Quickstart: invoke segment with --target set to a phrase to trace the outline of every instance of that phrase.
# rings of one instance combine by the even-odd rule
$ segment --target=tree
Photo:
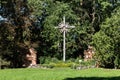
[[[40,39],[41,37],[41,42],[42,42],[40,46],[40,54],[41,52],[42,56],[46,56],[57,57],[60,59],[62,58],[59,56],[63,54],[60,54],[62,50],[62,35],[59,30],[55,29],[62,20],[63,16],[66,16],[66,22],[70,22],[72,26],[72,24],[75,22],[74,18],[75,20],[75,16],[74,14],[70,8],[69,5],[62,2],[51,0],[46,0],[40,1],[38,0],[35,2],[42,3],[37,6],[41,6],[41,9],[37,11],[38,12],[34,15],[37,15],[40,19],[41,17],[45,19],[42,20],[42,23],[39,25],[42,25],[41,34]],[[32,0],[28,2],[32,5],[31,6],[33,5],[33,6],[34,10],[38,10],[36,8],[38,7],[34,6],[35,5],[37,5],[37,3],[32,3],[33,0]],[[40,13],[42,14],[39,14]]]
[[[55,29],[62,20],[63,16],[67,17],[66,18],[66,22],[69,22],[70,25],[74,25],[75,29],[68,31],[66,42],[67,48],[67,59],[71,58],[75,58],[79,56],[80,55],[84,56],[83,53],[86,48],[87,50],[87,46],[91,44],[92,40],[92,36],[93,38],[93,43],[96,48],[96,50],[98,50],[97,55],[99,55],[101,61],[103,57],[104,62],[101,62],[102,66],[106,67],[106,65],[115,65],[113,64],[108,64],[110,63],[105,61],[106,59],[111,61],[115,63],[116,67],[118,67],[118,62],[119,64],[118,58],[120,57],[116,56],[112,57],[114,52],[115,51],[120,50],[115,47],[116,46],[110,46],[114,43],[116,44],[120,42],[113,41],[109,35],[113,36],[112,35],[108,33],[112,33],[112,29],[116,27],[112,28],[108,27],[108,32],[107,34],[105,30],[103,29],[107,29],[107,27],[103,28],[103,26],[110,26],[106,24],[111,22],[108,20],[110,19],[106,20],[106,18],[110,18],[112,15],[111,14],[118,5],[119,7],[119,0],[105,0],[107,1],[99,0],[1,0],[0,17],[0,32],[1,30],[0,37],[0,46],[1,54],[2,58],[4,58],[11,61],[13,65],[17,65],[15,66],[17,67],[23,64],[21,59],[19,55],[20,54],[28,51],[29,46],[35,46],[33,47],[40,46],[37,49],[39,53],[38,56],[45,56],[56,57],[60,59],[61,59],[62,47],[62,36],[59,30]],[[105,47],[102,45],[106,45],[105,50],[99,50],[98,47],[100,46]],[[104,56],[105,52],[106,49],[110,50],[109,54],[106,56]],[[19,62],[22,64],[13,64],[17,62],[13,62],[15,61]],[[101,39],[101,43],[98,42],[100,38]],[[116,36],[114,40],[116,40],[117,37]],[[97,43],[100,45],[97,47]],[[106,22],[103,24],[104,20]],[[106,42],[104,43],[106,44],[102,43],[102,42]],[[17,57],[18,59],[15,58]]]
[[[0,47],[2,58],[6,59],[7,60],[11,61],[11,66],[14,67],[21,67],[23,62],[22,63],[22,58],[20,57],[21,53],[26,52],[33,42],[34,42],[33,39],[35,39],[35,36],[31,36],[35,34],[34,30],[37,29],[33,26],[34,24],[35,19],[31,16],[31,12],[32,10],[28,7],[27,2],[27,0],[1,0],[1,6],[0,13],[2,19],[3,17],[3,20],[1,20],[0,27],[0,46],[2,47]],[[26,54],[21,54],[24,55]]]
[[[102,0],[69,0],[40,0],[42,1],[36,0],[29,0],[29,4],[34,8],[32,9],[36,11],[35,12],[34,14],[38,16],[41,20],[41,21],[40,25],[42,26],[41,33],[41,42],[42,42],[40,46],[41,46],[39,50],[41,51],[41,54],[54,55],[59,55],[62,50],[61,46],[58,49],[58,43],[60,46],[62,42],[62,36],[61,38],[59,31],[57,31],[53,28],[57,26],[58,26],[59,22],[62,21],[62,18],[64,14],[66,17],[66,22],[68,22],[71,24],[76,26],[76,28],[69,33],[69,31],[67,35],[67,40],[65,40],[69,43],[66,43],[67,47],[67,56],[68,58],[73,57],[71,56],[77,57],[82,54],[83,54],[84,50],[85,50],[92,40],[92,35],[93,35],[100,30],[100,25],[106,18],[111,16],[111,12],[117,7],[118,3],[117,2],[119,1],[111,0],[104,1]],[[46,45],[49,49],[46,50]],[[60,39],[60,41],[57,40]],[[58,33],[59,35],[57,35]],[[53,53],[55,54],[52,54]]]
[[[111,17],[106,19],[105,22],[103,22],[101,26],[101,30],[93,36],[93,43],[96,50],[96,58],[100,65],[100,66],[108,68],[120,68],[120,60],[117,58],[120,58],[119,46],[120,42],[120,27],[119,20],[120,22],[119,15],[120,17],[119,10],[120,12],[120,7],[119,7],[117,8],[116,8],[112,14],[112,16]]]

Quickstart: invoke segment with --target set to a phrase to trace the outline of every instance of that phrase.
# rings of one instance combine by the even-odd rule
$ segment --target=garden
[[[0,80],[120,80],[120,0],[1,0],[0,3]]]

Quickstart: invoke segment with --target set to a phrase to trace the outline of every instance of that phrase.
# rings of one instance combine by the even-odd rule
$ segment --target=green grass
[[[120,80],[120,70],[116,70],[104,69],[98,68],[92,69],[76,70],[71,69],[67,68],[54,68],[52,69],[10,69],[0,70],[0,80]]]

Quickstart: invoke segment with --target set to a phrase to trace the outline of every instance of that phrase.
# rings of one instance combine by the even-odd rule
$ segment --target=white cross
[[[66,54],[66,47],[65,43],[66,45],[65,39],[66,39],[65,35],[68,30],[68,29],[73,28],[75,28],[75,26],[71,26],[67,23],[65,21],[65,15],[63,18],[63,22],[62,22],[57,26],[60,26],[55,28],[59,28],[62,33],[63,31],[63,60],[65,63],[66,56],[65,58]]]

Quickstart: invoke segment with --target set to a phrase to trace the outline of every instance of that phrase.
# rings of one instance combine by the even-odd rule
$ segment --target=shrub
[[[77,67],[82,66],[86,67],[95,65],[95,61],[93,60],[88,61],[84,61],[80,58],[74,59],[72,58],[68,60],[65,62],[62,61],[57,59],[58,58],[44,57],[40,57],[40,60],[42,61],[40,61],[43,67],[49,68],[58,67],[72,67],[70,68],[75,69]]]
[[[39,57],[40,64],[46,63],[45,62],[45,57]]]
[[[73,69],[81,69],[94,68],[95,66],[95,61],[93,60],[89,60],[91,61],[83,61],[78,64],[78,63],[73,64],[71,67]]]
[[[49,57],[42,56],[40,57],[39,58],[40,64],[49,64],[51,62],[51,58]]]
[[[51,62],[56,63],[57,63],[61,60],[58,60],[58,59],[54,57],[55,58],[51,58]]]
[[[72,58],[70,58],[70,59],[66,61],[67,63],[74,62],[75,62],[76,59]]]
[[[90,60],[88,61],[82,61],[80,64],[80,65],[85,66],[90,66],[95,65],[95,61],[94,60]]]
[[[43,64],[39,66],[42,68],[53,68],[55,66],[52,64]]]
[[[69,63],[61,62],[57,62],[59,63],[50,63],[50,65],[53,65],[55,67],[71,67],[73,64],[73,62]]]
[[[80,58],[76,58],[78,59],[75,59],[75,63],[79,64],[81,59],[82,62],[84,60]]]
[[[80,66],[80,64],[77,64],[75,63],[71,65],[71,69],[78,69],[76,68]]]
[[[0,60],[0,69],[9,68],[10,64],[10,62],[2,59],[1,57]]]
[[[51,57],[45,57],[45,62],[43,63],[48,64],[51,62]]]

